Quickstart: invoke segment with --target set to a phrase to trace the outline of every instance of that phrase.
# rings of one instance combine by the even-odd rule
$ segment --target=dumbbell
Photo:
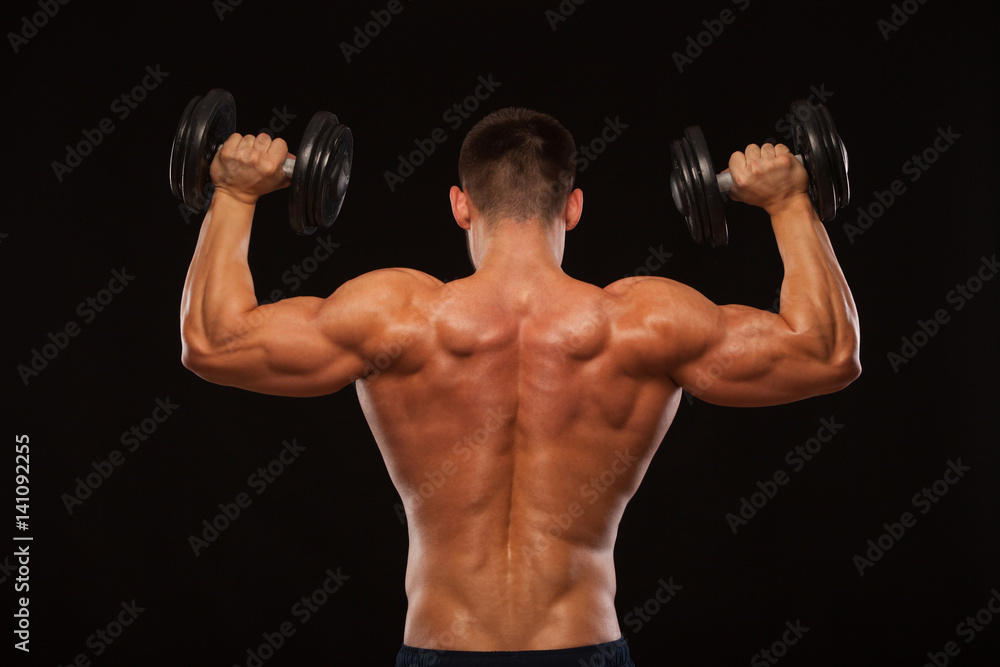
[[[729,192],[732,186],[732,178],[729,172],[715,174],[704,136],[699,126],[692,126],[685,129],[683,137],[671,143],[672,172],[670,178],[671,195],[678,210],[684,217],[692,238],[697,242],[708,239],[714,247],[728,244],[728,232],[723,203],[723,194]],[[791,103],[793,153],[809,173],[809,196],[821,219],[826,223],[834,218],[837,210],[846,206],[850,199],[847,151],[836,129],[830,114],[824,106],[811,104],[803,99]]]
[[[348,127],[339,123],[336,115],[321,110],[314,114],[307,126],[295,158],[288,158],[283,165],[283,173],[291,179],[289,202],[289,218],[292,228],[301,235],[313,234],[319,227],[330,227],[339,214],[349,181],[353,155],[353,135]],[[236,129],[236,111],[233,96],[225,90],[213,89],[204,96],[196,96],[187,104],[175,133],[170,157],[169,174],[172,193],[197,212],[206,211],[214,191],[209,172],[212,160],[222,145]]]

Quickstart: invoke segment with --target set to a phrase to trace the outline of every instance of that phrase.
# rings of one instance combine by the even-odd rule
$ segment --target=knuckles
[[[286,141],[279,139],[273,139],[266,133],[257,136],[234,133],[223,145],[213,161],[213,180],[217,185],[223,183],[250,192],[266,193],[274,189],[271,185],[284,180],[283,165],[288,154]]]

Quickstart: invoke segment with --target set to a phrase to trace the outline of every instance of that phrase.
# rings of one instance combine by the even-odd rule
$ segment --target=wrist
[[[240,230],[249,231],[255,212],[255,203],[250,203],[234,196],[228,191],[216,189],[212,197],[205,219],[205,223],[213,228],[223,227],[228,230]]]
[[[777,219],[810,217],[815,215],[815,210],[807,193],[798,193],[790,197],[783,199],[768,206],[766,209],[773,222]]]
[[[246,193],[233,191],[223,186],[216,186],[213,195],[211,205],[215,206],[217,201],[224,205],[240,205],[244,206],[255,207],[258,196]]]

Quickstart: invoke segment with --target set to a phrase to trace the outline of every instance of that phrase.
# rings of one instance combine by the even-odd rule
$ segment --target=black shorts
[[[446,651],[414,648],[404,644],[397,655],[395,667],[506,667],[510,666],[525,667],[634,667],[626,641],[621,637],[618,641],[573,648],[549,650],[480,652],[476,651]]]

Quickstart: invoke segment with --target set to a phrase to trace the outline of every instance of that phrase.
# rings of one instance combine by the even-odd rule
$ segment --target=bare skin
[[[280,139],[233,135],[212,164],[216,193],[204,222],[185,285],[181,314],[184,365],[209,381],[274,395],[309,396],[328,394],[353,383],[406,513],[410,540],[406,579],[408,606],[403,643],[421,648],[476,651],[557,649],[613,641],[622,636],[614,605],[616,583],[613,554],[619,521],[676,413],[683,388],[710,403],[733,406],[775,405],[839,390],[859,376],[859,329],[854,303],[825,231],[806,196],[806,172],[783,145],[750,146],[732,156],[733,197],[768,210],[785,269],[779,314],[736,305],[717,306],[687,286],[660,277],[622,279],[603,289],[568,277],[560,268],[566,232],[580,220],[583,193],[573,190],[557,220],[502,221],[491,233],[469,196],[456,186],[450,192],[454,218],[467,233],[475,274],[446,284],[417,270],[393,268],[375,271],[345,283],[328,298],[298,297],[258,307],[246,256],[256,198],[288,184],[280,170],[288,149]]]

